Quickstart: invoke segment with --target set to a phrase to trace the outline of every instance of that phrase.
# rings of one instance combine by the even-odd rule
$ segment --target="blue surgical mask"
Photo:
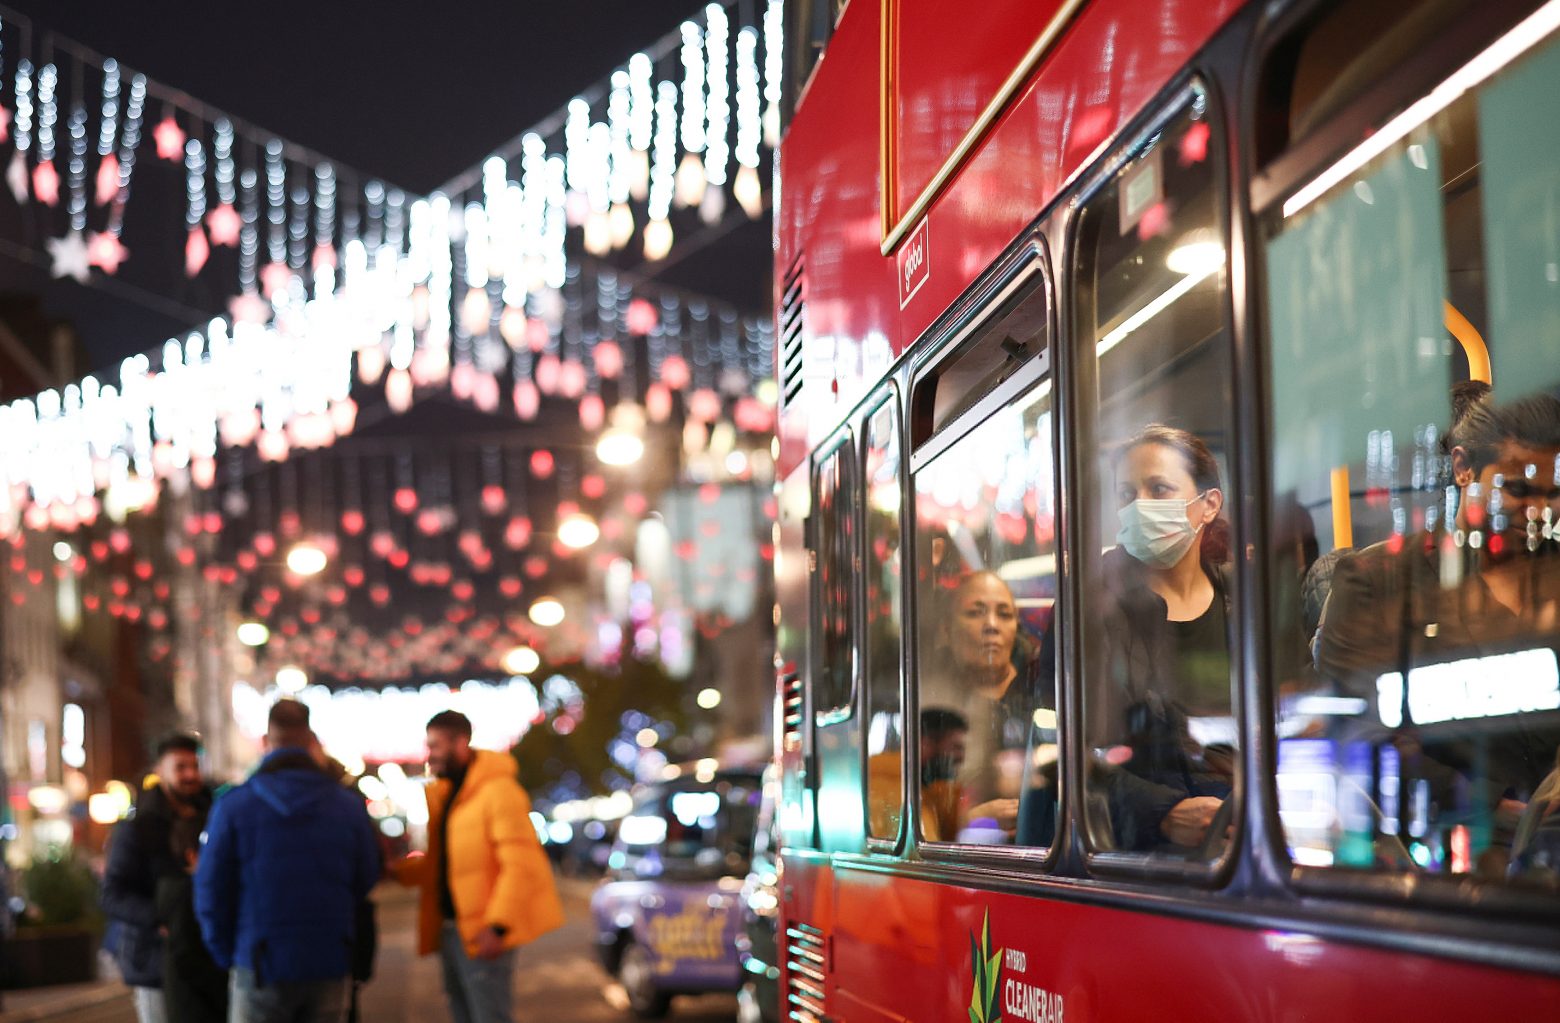
[[[1186,510],[1191,504],[1205,496],[1206,492],[1189,500],[1137,499],[1119,510],[1121,525],[1116,540],[1128,554],[1151,567],[1165,569],[1178,563],[1194,543],[1202,525],[1193,527],[1186,517]]]

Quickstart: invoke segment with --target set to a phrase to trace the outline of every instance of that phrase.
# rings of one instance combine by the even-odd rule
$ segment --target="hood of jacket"
[[[313,813],[335,790],[338,783],[323,771],[304,749],[279,749],[266,756],[249,783],[260,800],[283,817],[302,817]]]

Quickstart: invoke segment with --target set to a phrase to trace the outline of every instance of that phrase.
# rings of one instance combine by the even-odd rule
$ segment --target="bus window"
[[[854,446],[848,437],[821,461],[817,470],[814,503],[816,552],[815,591],[819,628],[812,698],[818,725],[826,725],[849,718],[853,699],[856,662],[853,621],[855,602],[852,598],[857,566],[854,479]]]
[[[916,472],[918,756],[921,836],[924,840],[1035,846],[1049,846],[1056,823],[1057,764],[1054,659],[1056,552],[1051,383],[1047,377],[991,413]],[[1026,323],[1037,352],[1045,350],[1044,292],[1035,292],[998,327],[997,341],[1012,323]]]
[[[902,781],[903,729],[900,681],[902,618],[900,538],[901,470],[898,404],[892,396],[868,417],[865,438],[866,547],[865,610],[867,800],[870,837],[891,841],[898,838],[904,803]]]
[[[1547,111],[1560,85],[1560,42],[1530,20],[1349,151],[1285,194],[1261,221],[1272,406],[1272,631],[1277,640],[1273,663],[1280,742],[1276,764],[1280,819],[1290,854],[1298,866],[1479,879],[1555,890],[1560,881],[1560,593],[1560,254],[1560,126]]]
[[[1082,209],[1077,236],[1080,336],[1092,346],[1097,361],[1098,407],[1094,526],[1104,553],[1084,567],[1088,584],[1084,677],[1087,816],[1093,847],[1197,862],[1221,851],[1231,816],[1239,737],[1232,709],[1232,603],[1229,512],[1230,350],[1221,156],[1203,92],[1196,88],[1185,106],[1148,140]]]

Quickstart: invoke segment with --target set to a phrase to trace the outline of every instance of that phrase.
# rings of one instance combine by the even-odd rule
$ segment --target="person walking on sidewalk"
[[[195,909],[206,944],[219,965],[230,968],[231,1023],[341,1023],[348,1009],[358,908],[380,876],[382,862],[376,838],[362,800],[341,785],[325,769],[309,725],[308,707],[294,700],[280,700],[271,708],[266,739],[268,753],[251,779],[218,800],[208,826],[206,845],[195,876]]]
[[[102,887],[102,905],[114,931],[111,940],[124,981],[133,988],[138,1023],[167,1023],[171,1018],[165,988],[166,935],[171,921],[159,905],[159,888],[188,875],[178,851],[188,834],[200,835],[211,806],[211,794],[202,777],[197,737],[176,733],[158,743],[154,782],[145,787],[138,798],[134,815],[117,825],[111,842]],[[199,982],[198,976],[171,978]]]
[[[454,1023],[509,1023],[513,1019],[512,978],[516,949],[564,923],[562,909],[550,867],[530,818],[530,801],[518,781],[516,760],[508,754],[471,748],[472,722],[459,712],[445,710],[427,723],[428,764],[437,779],[429,788],[428,855],[401,861],[395,875],[403,884],[420,888],[419,954],[441,953],[445,989]]]

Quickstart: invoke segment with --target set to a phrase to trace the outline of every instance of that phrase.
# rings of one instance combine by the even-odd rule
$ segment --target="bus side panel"
[[[808,710],[801,686],[808,665],[809,575],[805,527],[811,504],[807,468],[805,463],[784,480],[778,493],[778,517],[774,526],[776,611],[776,683],[775,754],[781,768],[781,796],[777,811],[782,846],[812,847],[814,831],[813,810],[807,770],[806,723]]]
[[[890,28],[891,137],[895,140],[890,167],[895,176],[896,207],[890,213],[896,222],[925,188],[1010,75],[1020,65],[1027,51],[1062,7],[1062,0],[1032,0],[1026,3],[949,5],[943,0],[894,0]]]
[[[799,265],[805,273],[805,339],[802,393],[785,401],[779,428],[781,443],[780,472],[785,473],[819,443],[885,372],[904,343],[899,331],[894,261],[878,254],[881,231],[878,176],[879,134],[880,3],[852,3],[816,70],[806,99],[792,122],[780,149],[776,214],[775,309],[782,310],[786,277]]]
[[[827,855],[787,849],[781,856],[780,885],[780,995],[782,1020],[793,1010],[800,1008],[818,1016],[827,1014],[833,1019],[834,938],[837,928],[833,895],[833,868]],[[825,993],[821,1003],[810,992],[822,989]],[[803,998],[800,1004],[791,999]]]
[[[848,868],[838,868],[836,924],[832,935],[841,994],[836,1005],[864,1007],[863,1019],[968,1020],[977,981],[986,986],[1004,1023],[1080,1023],[1093,1020],[1188,1019],[1263,1021],[1429,1020],[1508,1021],[1531,1019],[1534,1006],[1560,1005],[1560,979],[1411,954],[1349,945],[1298,932],[1243,928],[1078,903],[994,893]],[[845,1023],[856,1018],[842,1011],[838,1018]]]
[[[781,472],[789,471],[881,377],[885,369],[972,283],[1130,118],[1138,113],[1238,9],[1244,0],[1161,0],[1148,11],[1135,0],[1091,0],[929,211],[916,289],[902,301],[899,260],[879,252],[882,239],[879,126],[882,4],[850,4],[781,146],[776,227],[776,308],[780,308],[785,276],[799,262],[805,266],[808,352],[802,394],[787,401],[781,413]],[[921,136],[913,134],[900,142],[902,149]],[[938,140],[936,162],[947,156]]]

